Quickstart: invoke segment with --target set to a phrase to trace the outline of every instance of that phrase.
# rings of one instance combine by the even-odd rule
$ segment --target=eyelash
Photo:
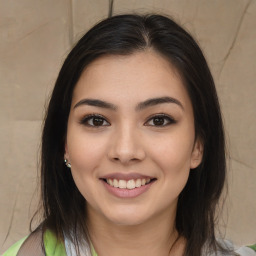
[[[176,120],[170,116],[165,114],[154,114],[154,115],[150,117],[146,123],[149,123],[147,122],[152,121],[157,118],[164,119],[164,123],[166,124],[163,125],[146,125],[149,126],[163,127],[173,124],[177,123],[176,122]],[[167,120],[167,124],[166,122]]]
[[[85,116],[80,122],[80,124],[86,125],[86,126],[94,128],[98,128],[103,126],[110,126],[110,124],[104,116],[97,114],[92,114]],[[149,123],[147,122],[152,121],[157,118],[164,119],[164,124],[162,125],[147,125],[149,124],[145,125],[147,126],[164,127],[169,125],[177,123],[176,122],[176,120],[168,115],[164,114],[155,114],[148,119],[146,123]],[[103,124],[105,122],[107,122],[107,125],[106,124],[100,125],[97,126],[97,125],[90,124],[87,122],[92,121],[93,121],[94,118],[98,118],[98,119],[102,120]],[[167,120],[167,124],[166,122]]]
[[[97,114],[91,114],[86,116],[80,121],[80,125],[81,124],[91,127],[96,128],[98,128],[102,126],[107,126],[111,125],[109,123],[104,116]],[[94,118],[97,118],[103,120],[103,122],[106,122],[110,125],[102,125],[98,126],[90,124],[88,124],[89,121],[93,121]]]

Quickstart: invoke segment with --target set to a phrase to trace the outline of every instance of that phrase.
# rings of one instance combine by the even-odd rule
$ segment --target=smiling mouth
[[[112,187],[123,189],[133,189],[141,187],[146,185],[156,180],[155,178],[151,179],[150,178],[136,179],[125,180],[119,179],[121,180],[115,179],[111,179],[107,178],[109,179],[103,179],[104,183],[105,182]]]

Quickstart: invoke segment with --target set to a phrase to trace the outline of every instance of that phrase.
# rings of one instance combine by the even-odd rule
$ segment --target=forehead
[[[85,68],[74,90],[72,104],[80,100],[85,97],[95,97],[113,102],[126,103],[136,101],[142,101],[146,98],[150,98],[168,96],[178,98],[185,106],[189,104],[190,106],[190,100],[179,74],[176,69],[172,66],[170,62],[151,49],[143,52],[137,52],[126,56],[114,55],[104,56],[94,61]]]

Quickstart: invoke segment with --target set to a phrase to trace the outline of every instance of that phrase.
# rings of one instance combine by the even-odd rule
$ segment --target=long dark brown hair
[[[86,201],[77,189],[70,172],[64,164],[64,149],[68,119],[73,91],[84,69],[97,58],[106,55],[129,55],[139,51],[143,51],[149,48],[153,49],[170,62],[180,74],[191,100],[194,113],[196,135],[203,143],[204,147],[203,160],[199,167],[190,172],[188,182],[179,197],[176,220],[176,227],[179,234],[187,240],[184,256],[201,256],[205,247],[212,251],[223,250],[216,240],[215,233],[215,224],[216,210],[224,185],[226,175],[225,144],[223,126],[220,108],[214,82],[206,61],[198,45],[188,32],[183,29],[171,19],[160,15],[119,15],[103,20],[86,33],[78,42],[67,57],[61,69],[54,88],[46,115],[42,138],[41,173],[41,182],[43,213],[43,227],[50,229],[56,234],[59,239],[63,239],[63,233],[77,246],[82,239],[88,240],[89,236],[85,225],[86,207]]]

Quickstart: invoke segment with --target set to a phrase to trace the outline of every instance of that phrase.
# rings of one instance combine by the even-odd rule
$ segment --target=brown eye
[[[152,119],[154,125],[159,126],[159,125],[163,125],[165,123],[165,119],[162,117],[156,117]]]
[[[108,126],[110,125],[109,122],[106,121],[106,119],[99,115],[88,115],[90,116],[86,116],[83,120],[82,119],[80,123],[87,126],[95,127]]]
[[[100,126],[104,124],[104,120],[101,118],[96,117],[92,119],[92,124],[95,126]]]
[[[153,117],[148,120],[146,124],[148,126],[153,126],[162,127],[172,124],[176,123],[176,121],[172,118],[170,116],[164,115],[157,115]]]

